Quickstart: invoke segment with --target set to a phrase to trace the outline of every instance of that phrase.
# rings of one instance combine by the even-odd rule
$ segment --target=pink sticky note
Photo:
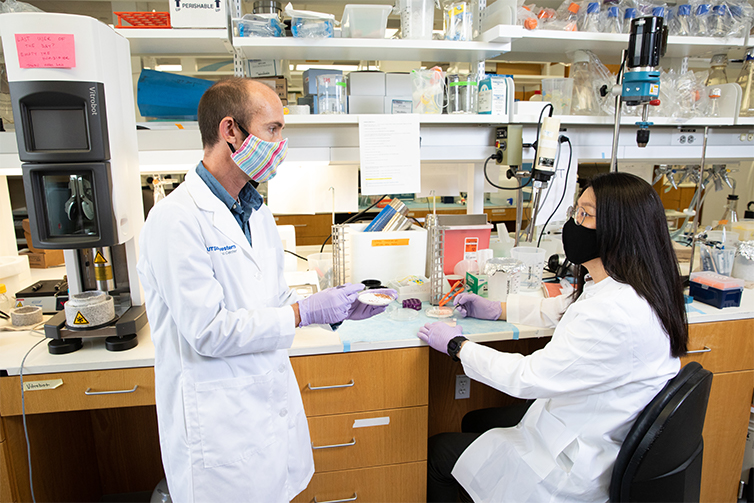
[[[16,45],[20,68],[75,68],[75,47],[73,34],[15,34]]]

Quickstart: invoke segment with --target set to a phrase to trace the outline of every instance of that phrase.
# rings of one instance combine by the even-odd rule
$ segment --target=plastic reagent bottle
[[[747,51],[743,67],[738,77],[737,82],[741,87],[742,91],[742,98],[740,112],[740,116],[750,117],[754,116],[754,82],[752,82],[754,78],[754,47],[749,47]]]
[[[578,14],[580,7],[577,3],[573,2],[568,6],[568,16],[565,21],[565,25],[563,29],[566,31],[578,31]]]
[[[600,114],[600,107],[590,68],[590,59],[588,53],[578,49],[574,54],[574,62],[571,68],[570,74],[573,79],[573,88],[571,104],[571,115],[587,115],[591,116]]]
[[[589,2],[587,7],[587,11],[584,17],[582,24],[581,31],[590,32],[600,32],[599,20],[599,16],[600,8],[598,2]]]
[[[623,33],[631,33],[631,23],[636,17],[636,8],[627,8],[624,14],[623,29]]]
[[[604,33],[622,33],[622,26],[621,22],[619,18],[619,7],[615,6],[609,6],[607,12],[607,22],[605,26]]]
[[[675,35],[684,36],[688,36],[692,34],[691,23],[691,6],[687,4],[678,6],[676,25],[676,30]]]
[[[715,87],[710,90],[709,97],[710,99],[708,111],[708,116],[713,117],[719,117],[719,105],[718,101],[721,96],[721,89],[716,87]]]
[[[706,86],[710,86],[726,84],[728,83],[728,78],[726,70],[728,59],[726,54],[719,54],[713,56],[711,60],[711,71],[705,84]]]
[[[7,289],[5,284],[0,283],[0,310],[6,314],[10,315],[9,311],[13,307],[13,303],[6,293]]]
[[[708,35],[716,37],[725,37],[728,33],[730,24],[732,24],[732,18],[730,23],[727,22],[728,14],[728,10],[727,5],[723,4],[713,6],[712,12],[708,20]]]
[[[701,4],[697,6],[695,20],[695,36],[707,36],[709,33],[708,19],[710,14],[710,4]]]

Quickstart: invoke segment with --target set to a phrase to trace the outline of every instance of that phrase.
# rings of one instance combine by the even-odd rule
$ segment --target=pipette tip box
[[[734,307],[739,307],[744,286],[744,281],[715,273],[710,271],[704,271],[690,274],[690,284],[689,294],[696,301],[702,302],[719,308]]]

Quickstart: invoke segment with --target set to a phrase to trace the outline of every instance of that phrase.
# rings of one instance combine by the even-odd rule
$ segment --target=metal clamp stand
[[[709,127],[705,125],[702,149],[701,163],[699,169],[699,176],[697,182],[697,193],[696,206],[694,215],[691,245],[691,250],[689,268],[689,275],[693,272],[696,243],[698,239],[697,235],[699,223],[699,215],[701,206],[703,186],[702,188],[706,158],[706,152],[708,137],[708,133]]]
[[[523,190],[522,183],[524,178],[528,178],[531,173],[523,170],[516,170],[513,175],[516,179],[519,187],[517,191],[516,214],[515,241],[514,246],[519,246],[520,236],[522,231],[523,215]]]
[[[333,286],[339,286],[345,284],[346,280],[346,238],[347,226],[343,224],[338,224],[336,225],[332,225],[332,243],[333,265]]]

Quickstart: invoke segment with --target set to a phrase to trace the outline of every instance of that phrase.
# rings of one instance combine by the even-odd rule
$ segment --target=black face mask
[[[566,223],[563,228],[562,235],[562,240],[566,257],[571,262],[575,264],[582,264],[600,256],[598,243],[595,229],[591,229],[576,224],[572,217]]]

